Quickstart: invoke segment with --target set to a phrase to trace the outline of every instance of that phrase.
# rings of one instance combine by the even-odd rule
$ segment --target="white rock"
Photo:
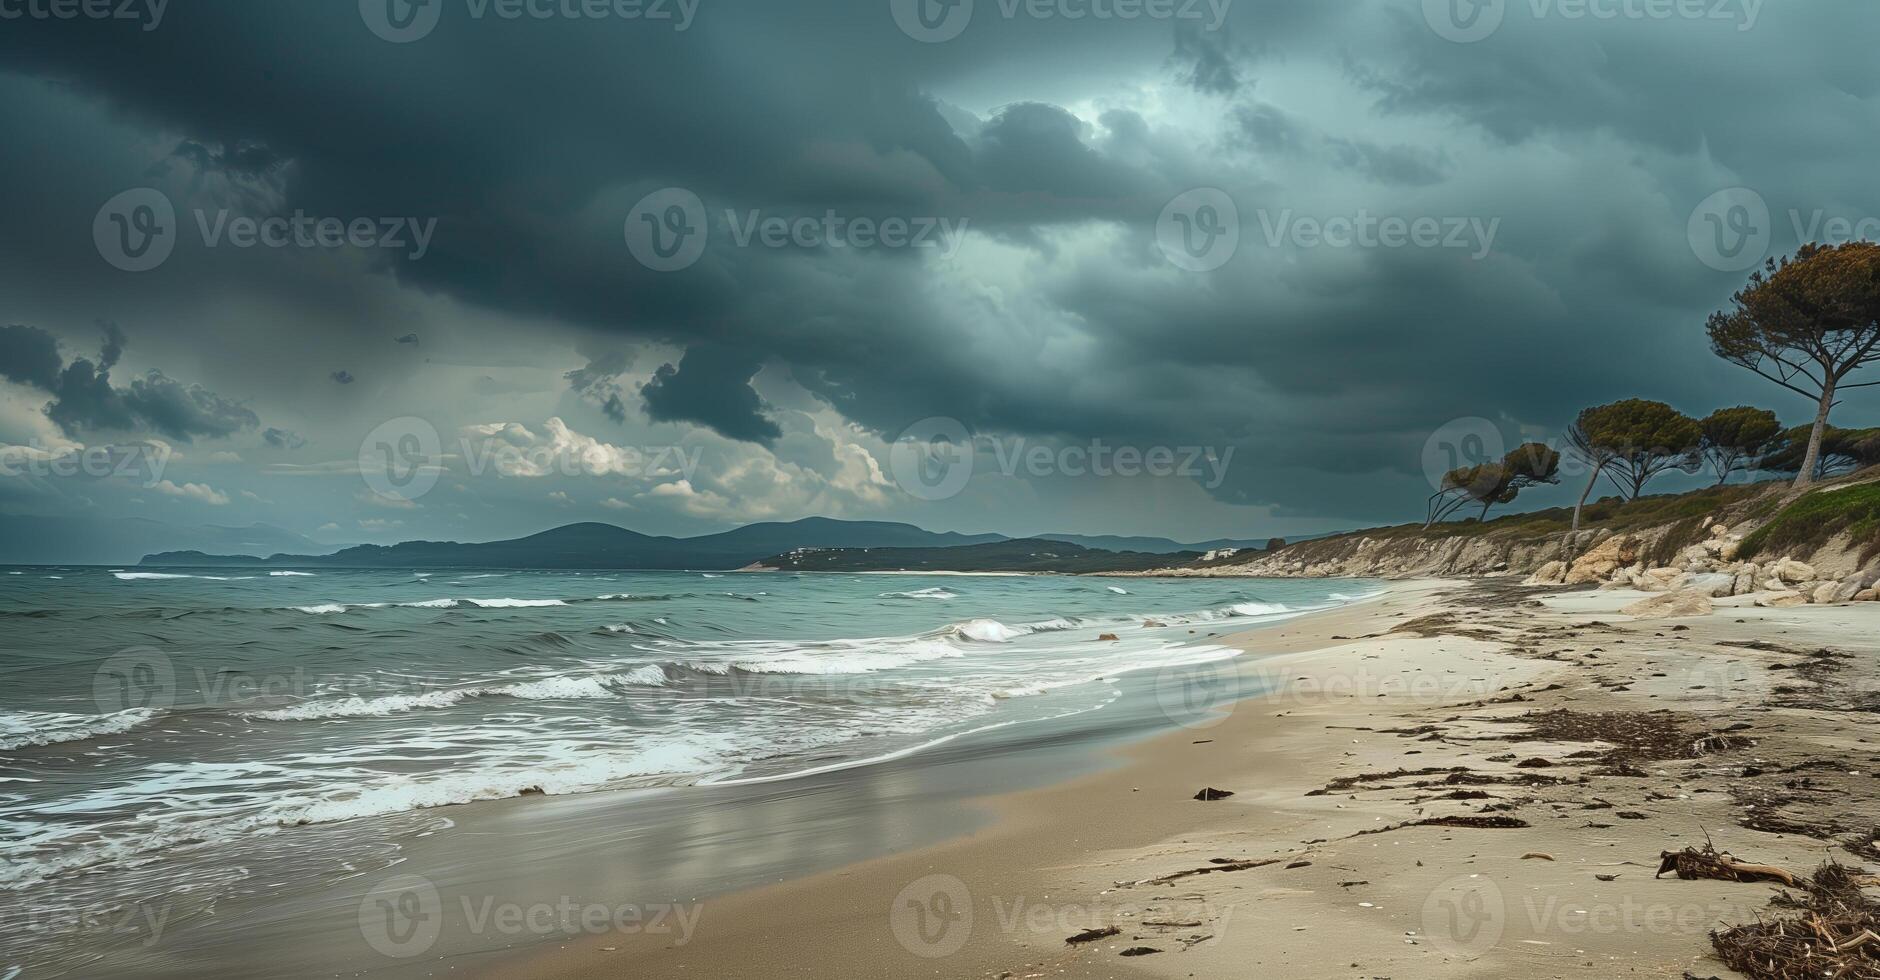
[[[1770,569],[1772,576],[1786,583],[1800,583],[1818,579],[1818,575],[1813,567],[1805,563],[1788,558],[1784,558],[1777,561]]]
[[[1773,591],[1757,596],[1754,604],[1761,607],[1789,607],[1803,605],[1808,603],[1808,598],[1794,591]]]
[[[1687,590],[1656,595],[1622,607],[1621,613],[1643,619],[1675,618],[1708,615],[1713,612],[1714,606],[1709,596],[1695,591]]]
[[[1683,589],[1710,597],[1725,597],[1735,594],[1737,577],[1726,573],[1713,572],[1689,576],[1684,582]]]

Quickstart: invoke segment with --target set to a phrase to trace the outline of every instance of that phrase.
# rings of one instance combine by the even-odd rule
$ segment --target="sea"
[[[159,895],[171,934],[232,904],[254,905],[397,865],[410,842],[449,832],[461,805],[653,788],[679,793],[748,782],[775,782],[906,758],[972,735],[1098,713],[1118,698],[1118,679],[1236,657],[1219,637],[1361,599],[1379,587],[1366,581],[1041,576],[439,570],[37,568],[0,568],[0,906],[0,977],[79,975],[115,931]],[[1195,706],[1170,700],[1170,725]]]

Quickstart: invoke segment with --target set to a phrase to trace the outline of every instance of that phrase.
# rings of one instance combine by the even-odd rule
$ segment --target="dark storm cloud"
[[[45,331],[22,325],[0,326],[0,375],[11,381],[49,391],[56,383],[64,363],[55,338]]]
[[[1357,513],[1366,470],[1414,480],[1422,438],[1449,418],[1500,411],[1514,425],[1559,426],[1582,403],[1636,393],[1668,398],[1694,411],[1760,394],[1705,358],[1701,317],[1741,281],[1695,264],[1682,228],[1691,207],[1721,185],[1753,183],[1778,204],[1880,214],[1870,163],[1879,131],[1868,41],[1880,26],[1873,6],[1839,2],[1767,10],[1753,32],[1707,24],[1538,21],[1515,3],[1497,36],[1464,46],[1436,37],[1414,1],[1241,0],[1229,33],[1188,26],[1000,19],[988,3],[957,41],[925,46],[898,34],[882,0],[789,4],[725,0],[682,34],[631,23],[454,19],[409,46],[373,39],[349,3],[179,5],[147,36],[87,23],[27,24],[0,34],[0,70],[57,81],[56,99],[92,99],[166,149],[156,168],[290,212],[437,216],[439,237],[425,260],[383,259],[398,284],[522,322],[551,319],[599,336],[685,348],[642,392],[646,413],[770,445],[779,435],[750,382],[760,364],[775,365],[852,420],[889,434],[924,416],[953,415],[984,431],[1245,445],[1224,499]],[[666,185],[694,190],[717,222],[723,211],[958,218],[1010,251],[947,268],[916,253],[740,248],[716,233],[696,266],[664,274],[634,264],[620,242],[632,202]],[[1262,220],[1289,209],[1321,220],[1359,211],[1504,219],[1500,236],[1481,260],[1445,253],[1283,248],[1265,244]],[[1173,274],[1153,247],[1156,216],[1170,196],[1201,185],[1227,187],[1241,204],[1241,255],[1216,274]],[[220,255],[183,257],[134,289],[214,294],[256,288],[311,310],[350,293],[260,275]],[[54,167],[19,149],[19,172],[0,172],[0,203],[37,226],[84,226],[97,203],[143,176],[99,174],[70,219],[36,200]],[[566,383],[617,422],[629,417],[614,365],[588,350]],[[46,259],[34,241],[0,245],[81,296],[95,259],[88,240]],[[64,103],[0,107],[12,130],[77,129],[86,118]],[[398,310],[340,311],[371,339],[323,363],[372,363]],[[131,409],[88,360],[70,384],[92,413]],[[980,289],[957,287],[1036,259],[1035,267]],[[44,351],[13,369],[43,375]]]
[[[105,336],[97,360],[81,357],[63,365],[55,338],[39,328],[15,325],[0,331],[0,353],[8,354],[0,371],[12,380],[52,395],[44,413],[66,433],[74,436],[89,431],[150,431],[187,442],[196,437],[224,437],[260,424],[254,411],[196,384],[185,385],[152,368],[123,388],[112,383],[111,372],[121,358],[126,343],[123,331],[114,324],[103,324]]]
[[[749,353],[710,345],[689,347],[677,366],[664,363],[641,390],[647,415],[656,421],[683,421],[701,424],[729,438],[769,445],[782,436],[780,425],[763,414],[763,401],[749,383],[762,365],[762,359]]]

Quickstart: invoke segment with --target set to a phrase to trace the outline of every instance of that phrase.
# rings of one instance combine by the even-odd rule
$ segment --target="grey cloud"
[[[295,450],[306,447],[307,439],[298,433],[280,428],[268,427],[262,434],[265,441],[271,446],[278,449]]]
[[[769,445],[783,435],[777,423],[763,414],[763,401],[749,383],[761,366],[761,359],[749,353],[711,345],[689,347],[676,367],[669,363],[661,366],[641,391],[648,416],[657,421],[686,421],[699,423],[729,438]]]
[[[1173,60],[1182,66],[1180,76],[1186,83],[1198,91],[1222,95],[1231,95],[1239,91],[1243,85],[1229,29],[1224,26],[1212,31],[1192,21],[1178,21],[1176,27]]]
[[[49,333],[34,327],[19,325],[0,326],[0,375],[11,381],[49,391],[56,383],[64,363],[56,339]]]
[[[80,357],[62,366],[55,339],[39,328],[15,325],[0,331],[0,353],[7,353],[5,377],[52,395],[44,414],[70,436],[89,431],[151,431],[187,442],[198,436],[222,437],[260,424],[255,412],[200,385],[185,385],[153,369],[123,388],[114,385],[109,374],[121,357],[126,342],[124,332],[114,324],[101,324],[105,336],[97,360]]]

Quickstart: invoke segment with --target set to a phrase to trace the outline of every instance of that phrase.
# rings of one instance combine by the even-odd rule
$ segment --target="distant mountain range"
[[[761,559],[754,565],[765,570],[790,571],[854,572],[884,571],[933,572],[1054,572],[1071,573],[1141,571],[1188,563],[1200,557],[1198,552],[1159,553],[1094,549],[1061,540],[1038,538],[939,548],[855,548],[824,550],[800,550]]]
[[[333,549],[296,533],[263,523],[237,527],[213,525],[175,525],[139,518],[99,519],[0,515],[0,564],[41,565],[132,565],[153,552],[187,549],[254,556],[286,552],[316,553]]]
[[[260,552],[247,548],[212,551],[197,546],[150,553],[140,564],[151,566],[284,565],[346,567],[630,568],[647,569],[730,569],[802,549],[911,549],[932,551],[1013,542],[1007,535],[934,532],[903,523],[810,518],[796,521],[752,524],[722,533],[685,538],[648,535],[603,523],[580,523],[512,540],[478,543],[412,541],[390,546],[361,545],[326,554],[317,549]],[[1165,556],[1230,547],[1252,547],[1252,541],[1220,541],[1186,545],[1166,539],[1110,536],[1042,535],[1025,542],[1050,541],[1081,549]],[[986,556],[958,554],[955,560],[975,560]]]

